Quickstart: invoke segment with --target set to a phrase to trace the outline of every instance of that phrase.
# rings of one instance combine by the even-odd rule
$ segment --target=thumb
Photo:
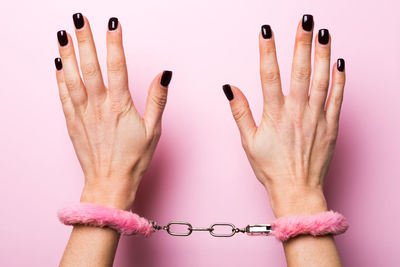
[[[158,74],[152,82],[149,89],[148,94],[144,115],[144,119],[148,127],[153,130],[157,127],[161,121],[161,119],[167,100],[168,86],[171,80],[172,76],[172,71],[164,71],[163,73]]]
[[[256,129],[257,128],[253,117],[247,100],[245,96],[241,91],[241,90],[234,86],[228,84],[223,85],[223,90],[226,96],[229,101],[232,113],[240,132],[241,136],[246,140],[252,135],[253,135]]]

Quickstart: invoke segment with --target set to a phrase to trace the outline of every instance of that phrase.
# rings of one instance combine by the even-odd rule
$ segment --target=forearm
[[[60,266],[112,266],[117,248],[120,235],[114,230],[107,228],[103,228],[84,226],[74,226],[68,243],[61,261]]]
[[[311,267],[315,266],[322,267],[334,267],[341,266],[340,260],[333,237],[329,235],[317,237],[314,237],[310,235],[301,235],[283,242],[283,246],[288,266],[304,266]],[[274,212],[277,217],[280,217],[296,215],[310,215],[327,211],[327,204],[321,189],[308,189],[293,190],[287,187],[283,190],[270,190],[269,192],[271,204]]]
[[[112,229],[104,227],[104,228],[79,225],[74,226],[60,264],[60,266],[112,266],[116,252],[120,236],[118,232]],[[85,186],[80,201],[102,205],[115,207],[125,210],[129,208],[134,199],[135,191],[130,192],[129,197],[121,190],[119,191],[105,192],[104,188],[110,188],[111,185],[107,186],[95,186],[97,187]],[[123,190],[126,192],[129,190]]]
[[[340,260],[333,237],[331,236],[314,237],[309,235],[304,235],[293,238],[283,243],[283,245],[288,266],[304,266],[311,267],[315,266],[322,267],[332,267],[341,266]]]

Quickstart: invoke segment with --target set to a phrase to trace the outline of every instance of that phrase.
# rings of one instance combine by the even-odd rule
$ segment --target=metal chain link
[[[237,228],[234,224],[230,223],[215,223],[208,227],[193,227],[190,223],[186,222],[178,222],[180,221],[173,222],[169,222],[167,225],[163,226],[158,225],[155,221],[149,221],[152,225],[155,230],[165,230],[169,235],[176,236],[187,236],[191,235],[195,231],[204,231],[209,232],[212,236],[217,237],[231,237],[237,233],[246,233],[252,236],[259,235],[266,236],[271,234],[272,228],[270,224],[262,224],[248,225],[244,228]],[[179,232],[174,232],[170,227],[175,225],[182,226],[187,226],[186,230]],[[217,233],[216,230],[217,227],[227,228],[231,232],[223,233]]]

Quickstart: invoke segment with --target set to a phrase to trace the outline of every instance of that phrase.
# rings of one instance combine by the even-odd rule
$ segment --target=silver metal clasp
[[[269,224],[259,224],[255,225],[250,225],[246,226],[245,231],[248,235],[254,236],[269,235],[272,231],[271,225]]]
[[[186,222],[179,221],[169,222],[167,225],[163,226],[158,225],[155,221],[148,221],[152,224],[154,231],[161,230],[165,230],[169,234],[173,236],[187,236],[191,235],[195,231],[202,231],[209,232],[212,236],[217,237],[231,237],[237,233],[246,233],[251,236],[266,236],[270,234],[273,230],[270,224],[260,224],[248,225],[244,228],[238,228],[231,223],[215,223],[208,227],[193,227],[190,223]]]

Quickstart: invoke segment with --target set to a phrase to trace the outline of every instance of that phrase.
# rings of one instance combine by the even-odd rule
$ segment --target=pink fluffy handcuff
[[[168,234],[175,236],[188,236],[194,231],[208,231],[212,236],[219,237],[230,237],[237,233],[246,233],[249,235],[260,235],[264,236],[273,235],[277,240],[284,241],[299,235],[310,235],[314,236],[329,235],[337,235],[345,232],[349,228],[348,223],[345,217],[339,213],[333,211],[329,211],[307,216],[298,216],[282,217],[277,219],[270,224],[260,224],[248,225],[244,228],[238,228],[230,223],[215,223],[208,227],[193,227],[189,222],[171,222],[164,226],[159,225],[153,221],[144,218],[130,211],[125,211],[109,206],[104,206],[88,203],[79,203],[65,206],[58,211],[58,217],[61,222],[66,225],[84,225],[98,227],[107,227],[115,230],[121,234],[128,235],[141,234],[148,236],[152,233],[158,230],[166,230]]]

